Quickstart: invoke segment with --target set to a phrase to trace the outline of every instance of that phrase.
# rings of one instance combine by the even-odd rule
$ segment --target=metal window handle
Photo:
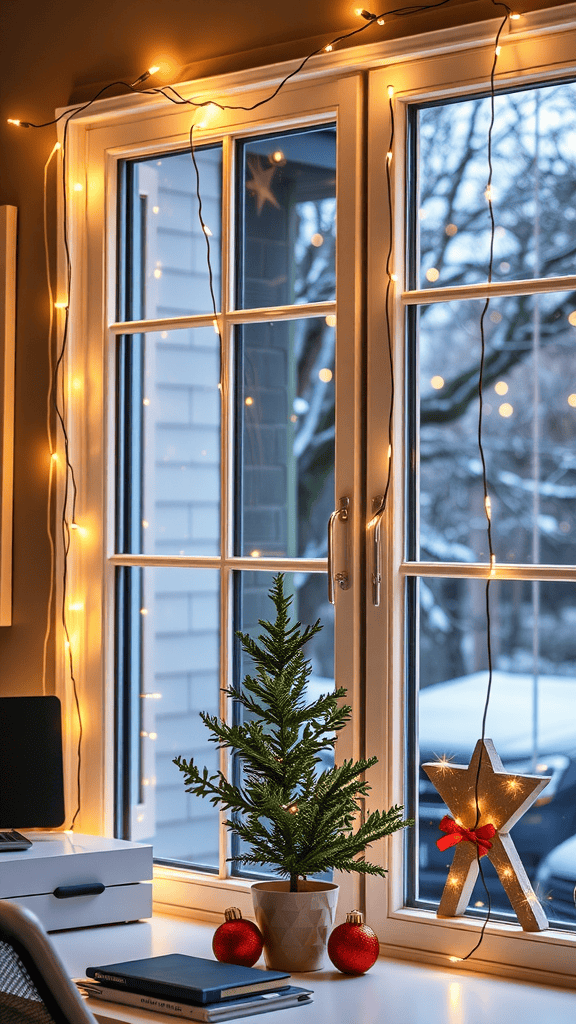
[[[380,606],[382,577],[381,570],[381,525],[383,516],[385,509],[385,500],[383,495],[378,495],[372,499],[372,517],[368,525],[372,530],[372,596],[373,606]]]
[[[331,604],[335,604],[335,583],[338,583],[339,587],[344,590],[348,589],[350,585],[348,571],[346,570],[334,573],[334,533],[336,521],[339,518],[342,522],[346,522],[349,517],[349,511],[350,499],[346,497],[339,498],[339,507],[334,510],[331,515],[328,522],[328,599]]]

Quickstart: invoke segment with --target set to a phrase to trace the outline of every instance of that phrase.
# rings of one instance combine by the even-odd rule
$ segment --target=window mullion
[[[469,285],[462,285],[454,287],[415,290],[403,292],[401,298],[403,305],[424,305],[443,302],[479,298],[539,294],[563,291],[571,291],[576,289],[576,276],[568,276],[496,282],[481,282]]]

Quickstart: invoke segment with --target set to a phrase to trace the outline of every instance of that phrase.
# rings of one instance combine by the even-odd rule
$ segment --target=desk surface
[[[367,975],[354,978],[344,976],[334,969],[293,976],[294,984],[313,988],[314,1000],[312,1006],[286,1009],[250,1018],[265,1024],[484,1024],[488,1021],[505,1021],[509,1024],[565,1024],[576,1019],[576,992],[462,973],[380,958]],[[52,939],[71,976],[83,976],[87,966],[162,954],[176,951],[192,955],[212,957],[211,942],[215,926],[182,918],[157,915],[150,921],[90,928],[52,934]],[[91,999],[88,1004],[102,1021],[125,1021],[135,1024],[154,1021],[173,1024],[176,1018]]]

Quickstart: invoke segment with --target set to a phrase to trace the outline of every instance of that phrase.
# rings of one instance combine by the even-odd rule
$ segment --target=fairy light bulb
[[[388,97],[391,99],[394,95],[394,88],[392,85],[388,85],[387,89]]]
[[[500,55],[501,51],[501,47],[499,44],[495,49],[495,55],[498,56]]]
[[[330,43],[325,46],[324,49],[325,52],[328,53],[333,51],[333,44]]]
[[[511,12],[509,16],[510,20],[518,20],[522,17],[521,16],[520,14],[515,12]]]
[[[18,127],[28,128],[32,127],[31,123],[19,120],[19,119],[8,118],[7,123],[11,124]]]

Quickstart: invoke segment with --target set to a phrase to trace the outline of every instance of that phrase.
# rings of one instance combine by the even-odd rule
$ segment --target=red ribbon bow
[[[493,844],[489,841],[496,833],[496,828],[491,822],[474,830],[466,829],[446,814],[440,823],[440,829],[448,834],[438,839],[436,844],[439,850],[443,851],[463,841],[468,841],[476,844],[479,852],[479,857],[485,856]]]

